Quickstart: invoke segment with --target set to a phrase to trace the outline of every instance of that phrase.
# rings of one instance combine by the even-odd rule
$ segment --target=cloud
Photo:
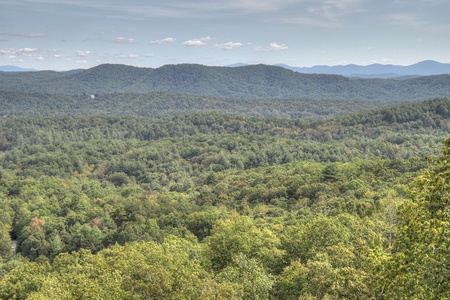
[[[295,2],[295,0],[233,0],[228,2],[227,6],[237,10],[243,10],[249,12],[264,12],[279,11],[283,9],[287,6]]]
[[[286,10],[286,15],[285,15],[277,20],[282,23],[293,24],[315,27],[332,28],[344,24],[350,21],[353,15],[361,15],[367,12],[368,8],[363,6],[363,4],[368,1],[362,0],[317,0],[315,1],[304,1],[304,3],[292,6],[291,11]],[[365,16],[369,16],[367,13]]]
[[[209,37],[205,37],[198,39],[194,39],[188,40],[182,43],[182,45],[192,47],[204,46],[208,45],[207,41],[208,42],[212,40],[212,38],[208,36]]]
[[[56,49],[52,49],[52,50],[47,51],[49,56],[52,58],[58,59],[64,57],[63,53],[60,51]]]
[[[91,57],[95,54],[93,52],[89,51],[81,51],[79,50],[75,52],[75,56],[78,57]]]
[[[392,14],[386,17],[387,22],[393,25],[403,26],[405,27],[422,28],[426,27],[427,23],[423,21],[420,20],[417,15],[413,14],[406,13],[402,13],[400,14]]]
[[[230,16],[256,14],[281,12],[286,9],[288,9],[290,5],[295,5],[299,0],[239,0],[217,1],[199,0],[197,1],[173,1],[166,7],[172,11],[172,17],[183,18],[210,19],[225,18],[229,18]]]
[[[224,50],[232,50],[234,49],[242,46],[242,43],[238,42],[226,42],[228,43],[219,44],[215,46],[217,47]]]
[[[139,58],[139,55],[137,54],[127,54],[119,53],[114,55],[114,58],[120,58],[135,59]]]
[[[17,49],[13,48],[4,48],[0,49],[0,56],[8,58],[15,58],[18,56],[30,56],[35,52],[39,50],[36,48],[31,48],[25,47],[27,48],[21,48]]]
[[[49,36],[47,34],[39,33],[26,33],[24,34],[18,34],[18,36],[29,38],[45,38]]]
[[[314,6],[307,7],[307,11],[315,16],[323,18],[327,20],[334,21],[338,21],[341,17],[360,12],[365,10],[361,8],[362,0],[323,0],[321,1],[317,1]]]
[[[267,50],[271,51],[275,51],[286,50],[288,49],[288,46],[286,44],[270,43],[270,44]]]
[[[32,53],[37,51],[37,48],[21,48],[20,50],[19,48],[19,52],[26,53]]]
[[[180,19],[181,18],[189,19],[196,18],[209,19],[221,17],[223,18],[232,15],[245,14],[263,13],[280,11],[299,0],[231,0],[218,2],[218,1],[203,0],[189,1],[177,0],[155,1],[146,1],[144,5],[142,0],[128,0],[126,3],[122,1],[113,1],[73,0],[27,0],[31,2],[39,3],[48,5],[52,4],[57,5],[68,5],[88,9],[91,14],[104,14],[108,11],[109,17],[127,19],[141,19],[151,17],[159,17]]]
[[[116,38],[115,38],[113,42],[115,43],[122,44],[131,44],[135,43],[135,39],[133,38],[118,37]]]
[[[255,50],[258,51],[278,51],[287,50],[288,48],[289,47],[285,44],[281,44],[274,42],[272,43],[270,43],[269,46],[263,47],[256,47]]]
[[[158,40],[151,41],[150,44],[168,44],[172,43],[176,41],[176,39],[172,37],[169,37],[165,38]]]
[[[378,63],[385,64],[389,64],[394,62],[394,60],[389,58],[384,58],[379,60],[377,59],[373,59],[369,61],[373,64]]]
[[[9,58],[16,58],[16,50],[12,48],[1,48],[0,51],[0,57]]]
[[[17,37],[30,38],[34,39],[39,38],[47,38],[48,36],[48,34],[40,33],[16,33],[0,32],[0,34],[2,34],[8,36],[13,36]]]

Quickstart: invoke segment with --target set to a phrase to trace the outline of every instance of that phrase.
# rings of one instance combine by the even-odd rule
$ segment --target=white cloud
[[[139,58],[139,55],[137,54],[127,54],[119,53],[114,55],[114,58],[119,58],[119,59],[123,58],[130,59],[135,59]]]
[[[190,40],[183,42],[183,45],[186,46],[201,46],[208,45],[204,42],[199,40],[197,40],[193,39],[195,40]]]
[[[114,39],[114,43],[123,44],[131,44],[135,43],[135,39],[133,38],[118,37]]]
[[[322,1],[318,1],[314,3],[315,5],[308,8],[307,9],[308,12],[318,17],[320,17],[330,21],[338,21],[343,17],[348,15],[364,11],[365,10],[361,8],[362,0],[324,0]]]
[[[35,52],[39,50],[36,48],[30,48],[26,47],[24,48],[17,49],[13,48],[4,48],[0,49],[0,56],[11,58],[15,58],[17,56],[22,56],[22,55],[26,56],[30,56]]]
[[[208,45],[208,42],[212,40],[212,38],[208,36],[209,37],[205,37],[198,39],[194,39],[188,40],[182,43],[185,46],[196,47],[200,46],[204,46]]]
[[[238,42],[229,42],[225,43],[216,45],[218,48],[226,50],[232,50],[234,49],[242,46],[242,43]]]
[[[285,18],[279,21],[288,24],[300,25],[312,27],[333,28],[337,25],[336,24],[332,22],[324,21],[323,19],[313,16],[303,16],[305,17]]]
[[[386,17],[387,22],[391,24],[400,26],[418,28],[423,28],[429,25],[425,22],[419,19],[417,15],[405,13],[401,14],[393,14]]]
[[[36,52],[37,50],[37,48],[23,48],[19,49],[19,52],[25,53],[29,53]]]
[[[49,36],[47,34],[39,33],[36,34],[32,33],[27,33],[25,34],[19,34],[19,36],[29,38],[45,38]]]
[[[379,60],[375,59],[370,60],[370,63],[373,64],[391,64],[395,61],[392,59],[388,58],[384,58]]]
[[[165,38],[158,40],[151,41],[150,44],[168,44],[172,43],[176,41],[176,39],[172,37],[169,37]]]
[[[285,44],[271,43],[270,44],[268,48],[269,51],[274,51],[287,50],[288,48],[289,47]]]
[[[75,52],[75,56],[80,57],[91,57],[95,54],[93,52],[89,51],[81,51],[79,50]]]
[[[272,13],[279,12],[298,2],[298,0],[232,0],[217,2],[219,1],[212,1],[202,0],[200,1],[175,1],[166,8],[171,8],[173,17],[196,18],[203,18],[210,19],[219,17],[220,18],[228,17],[234,15],[243,15],[265,13],[271,12]]]
[[[220,2],[207,0],[188,1],[178,0],[156,1],[148,1],[143,4],[143,1],[133,0],[128,0],[126,3],[122,1],[112,1],[74,0],[27,0],[30,2],[42,3],[43,4],[68,5],[81,7],[89,10],[91,14],[98,13],[110,12],[110,17],[126,19],[139,19],[151,17],[187,18],[188,19],[194,18],[199,19],[199,18],[210,19],[232,14],[234,15],[239,14],[275,12],[280,11],[299,0],[229,0]]]
[[[297,13],[281,18],[277,20],[282,23],[302,25],[311,27],[334,28],[347,22],[352,19],[351,15],[362,15],[367,12],[368,8],[362,5],[368,1],[362,0],[317,0],[313,1],[304,1],[304,3],[296,6],[294,10]]]
[[[289,47],[285,44],[281,44],[274,42],[272,43],[270,43],[269,46],[263,47],[256,47],[255,50],[258,51],[278,51],[287,50],[288,48]]]
[[[44,38],[48,37],[48,34],[40,33],[18,33],[4,32],[0,32],[0,35],[13,36],[17,37],[30,38]]]
[[[0,49],[0,57],[11,59],[17,58],[16,57],[16,50],[13,48],[4,48]]]
[[[10,48],[1,48],[0,51],[0,55],[8,55],[12,53],[14,53],[14,49]]]
[[[56,59],[62,58],[64,56],[62,52],[56,49],[51,49],[53,50],[48,51],[49,56]]]

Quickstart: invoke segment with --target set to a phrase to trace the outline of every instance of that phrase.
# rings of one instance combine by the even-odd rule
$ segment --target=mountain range
[[[75,70],[63,72],[48,71],[28,72],[0,72],[0,89],[6,91],[15,91],[37,93],[76,95],[123,93],[128,94],[142,94],[160,91],[168,91],[198,95],[243,98],[301,98],[305,99],[380,100],[386,101],[397,100],[405,101],[412,100],[419,100],[437,97],[450,97],[450,75],[439,75],[416,77],[402,80],[390,79],[371,79],[351,78],[339,75],[319,74],[308,74],[296,72],[278,66],[258,65],[251,65],[232,68],[228,67],[214,67],[191,64],[167,65],[155,69],[151,68],[141,68],[123,65],[105,64],[84,70]]]
[[[365,65],[367,66],[353,64],[332,66],[324,65],[318,65],[310,67],[302,67],[292,66],[285,64],[276,64],[276,66],[282,67],[296,72],[310,74],[330,74],[341,75],[350,77],[365,78],[395,78],[402,79],[415,76],[422,76],[446,74],[450,74],[450,63],[442,63],[431,60],[425,60],[412,65],[405,66],[388,64],[377,64]],[[0,66],[0,71],[5,72],[21,72],[36,71],[35,69],[25,68],[9,65]],[[242,63],[237,63],[226,66],[229,67],[239,67],[248,66],[248,64]]]
[[[36,71],[35,69],[29,68],[24,68],[16,66],[10,65],[2,65],[4,66],[0,66],[0,71],[5,72],[21,72]]]
[[[369,78],[401,78],[407,76],[423,76],[445,74],[450,74],[450,63],[441,63],[431,60],[426,60],[409,66],[374,64],[364,66],[352,64],[346,65],[330,66],[322,65],[310,67],[295,67],[283,64],[278,64],[278,66],[298,72],[312,74],[310,73],[323,74],[336,74],[350,77]]]

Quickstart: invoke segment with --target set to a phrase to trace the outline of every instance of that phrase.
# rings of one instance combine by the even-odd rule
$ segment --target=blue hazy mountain
[[[21,72],[36,71],[35,69],[27,68],[23,68],[15,66],[9,65],[3,65],[5,66],[0,66],[0,71],[5,72]]]
[[[426,60],[409,66],[374,64],[363,66],[354,64],[333,66],[320,65],[311,67],[295,67],[283,64],[276,65],[301,73],[316,74],[334,74],[352,77],[373,78],[394,78],[399,77],[422,76],[446,74],[450,74],[450,64],[437,62],[432,60]]]

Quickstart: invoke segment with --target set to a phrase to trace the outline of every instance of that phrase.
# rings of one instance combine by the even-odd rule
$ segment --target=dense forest
[[[28,90],[14,91],[5,85],[0,97],[0,299],[446,299],[450,298],[449,221],[450,100],[440,97],[417,101],[405,101],[327,98],[326,92],[322,99],[253,97],[240,98],[235,95],[203,95],[170,90],[140,93],[58,94]],[[73,76],[88,76],[90,71],[77,70],[65,73],[47,72],[48,81],[42,87],[53,89],[62,78],[76,82]],[[124,73],[113,75],[124,84],[144,80],[149,71],[124,66]],[[42,74],[29,72],[17,76],[17,86],[39,85]],[[107,89],[108,83],[93,75],[85,81]],[[142,72],[139,78],[129,78],[126,74]]]
[[[0,89],[34,93],[61,94],[81,96],[95,94],[145,94],[153,92],[170,91],[181,93],[219,97],[256,98],[287,98],[323,100],[347,100],[388,101],[399,100],[403,101],[422,100],[438,97],[450,97],[450,75],[438,75],[409,78],[401,80],[391,79],[360,79],[350,78],[338,75],[314,74],[304,74],[285,69],[281,67],[262,65],[253,65],[238,67],[214,67],[191,64],[167,65],[156,69],[148,68],[140,68],[122,65],[105,64],[86,70],[75,70],[64,72],[45,71],[12,73],[0,72]]]

